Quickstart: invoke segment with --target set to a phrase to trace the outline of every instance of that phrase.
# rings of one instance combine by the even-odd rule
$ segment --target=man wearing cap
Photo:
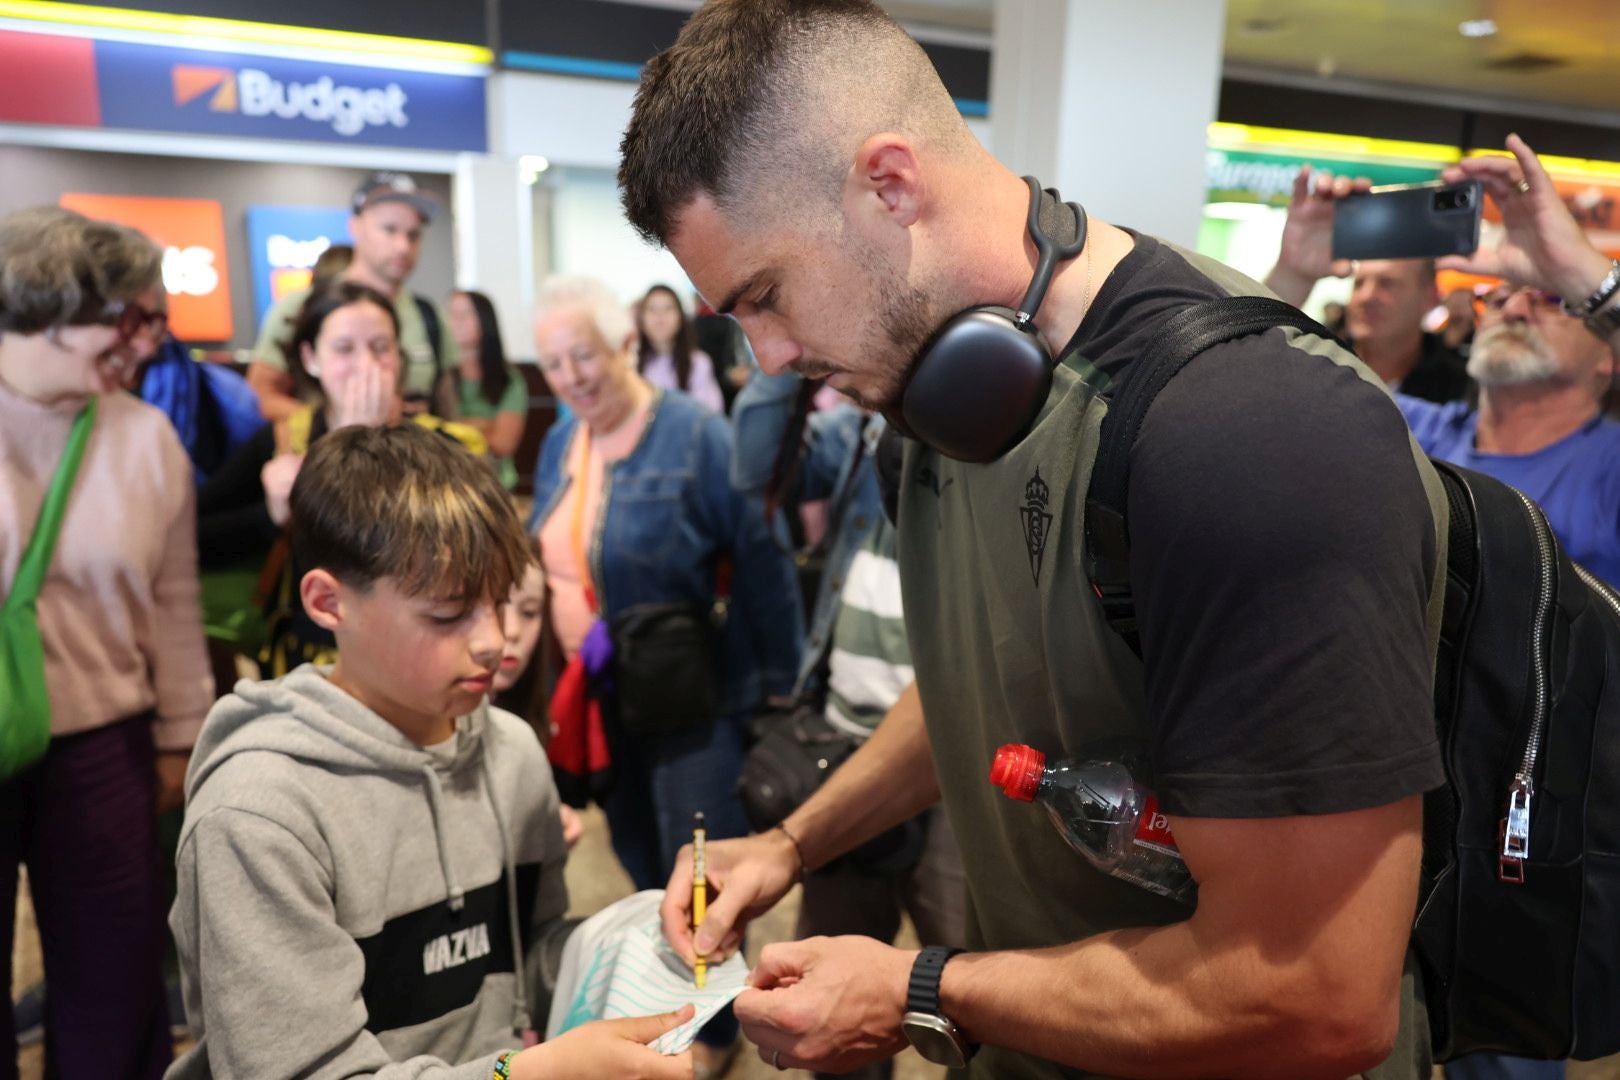
[[[438,203],[405,174],[380,172],[368,176],[354,192],[350,226],[355,256],[341,278],[369,286],[393,299],[400,330],[400,346],[405,364],[406,399],[431,400],[438,373],[454,367],[456,355],[447,317],[434,301],[410,293],[405,286],[419,259],[423,231],[438,211]],[[283,419],[299,406],[284,345],[290,341],[297,316],[310,292],[306,288],[283,296],[267,312],[247,375],[267,420]]]

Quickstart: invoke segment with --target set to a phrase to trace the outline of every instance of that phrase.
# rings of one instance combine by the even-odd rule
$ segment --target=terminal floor
[[[630,893],[631,885],[611,853],[603,816],[594,809],[585,816],[586,833],[570,859],[567,874],[574,912],[585,916]],[[32,984],[40,975],[40,959],[32,912],[24,886],[19,897],[17,947],[13,960],[13,991]],[[754,956],[764,944],[790,937],[800,899],[796,889],[777,909],[755,923],[755,931],[751,936],[750,951]],[[727,1080],[766,1080],[784,1075],[772,1069],[746,1046],[727,1075]],[[899,1058],[894,1080],[943,1080],[945,1071],[929,1065],[909,1050]],[[1620,1056],[1596,1062],[1570,1065],[1568,1080],[1620,1080]],[[21,1052],[21,1080],[40,1080],[43,1072],[41,1047],[36,1046]],[[808,1073],[789,1072],[786,1077],[803,1080]],[[909,925],[903,934],[910,936]]]

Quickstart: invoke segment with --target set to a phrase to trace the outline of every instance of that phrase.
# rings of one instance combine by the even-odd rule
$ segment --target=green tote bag
[[[63,455],[47,493],[32,536],[22,556],[10,592],[0,609],[0,780],[12,778],[42,758],[49,746],[51,711],[45,676],[45,657],[37,619],[37,599],[58,538],[69,497],[95,421],[98,400],[92,397],[75,420]]]

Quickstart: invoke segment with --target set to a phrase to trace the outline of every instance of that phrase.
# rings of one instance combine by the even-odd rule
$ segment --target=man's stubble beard
[[[1478,331],[1467,364],[1467,374],[1483,387],[1514,386],[1556,380],[1560,374],[1558,360],[1544,336],[1531,327],[1502,324]]]

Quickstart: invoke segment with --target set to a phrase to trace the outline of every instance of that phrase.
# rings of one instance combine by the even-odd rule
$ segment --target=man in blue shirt
[[[1486,296],[1467,370],[1481,390],[1477,410],[1461,402],[1439,405],[1398,394],[1398,401],[1420,445],[1429,455],[1494,477],[1523,491],[1544,508],[1554,531],[1570,557],[1612,585],[1620,585],[1620,423],[1604,417],[1603,404],[1614,380],[1616,360],[1607,343],[1592,335],[1579,319],[1563,313],[1557,298],[1533,289],[1502,285]]]

